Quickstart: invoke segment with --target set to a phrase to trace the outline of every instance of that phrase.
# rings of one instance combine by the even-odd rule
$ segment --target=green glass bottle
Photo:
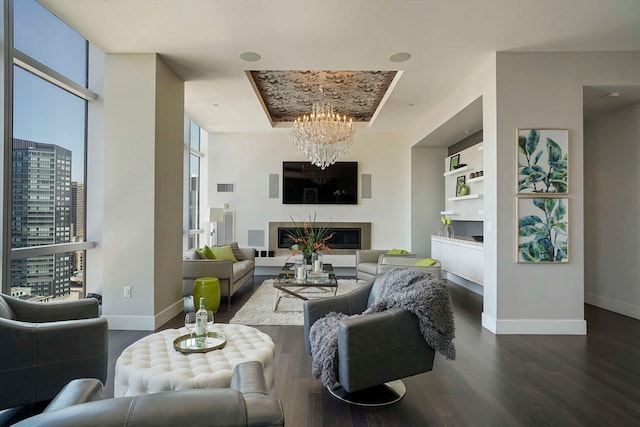
[[[199,303],[199,308],[196,314],[196,326],[195,330],[196,336],[196,343],[199,347],[204,345],[206,341],[207,333],[207,327],[208,315],[207,311],[205,307],[205,298],[201,296]]]

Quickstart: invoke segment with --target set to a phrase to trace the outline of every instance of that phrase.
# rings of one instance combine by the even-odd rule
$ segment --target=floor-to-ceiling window
[[[86,241],[85,226],[87,124],[87,103],[96,97],[87,89],[88,75],[88,41],[52,14],[35,0],[14,0],[8,10],[13,10],[4,20],[4,25],[13,30],[4,47],[5,55],[11,55],[12,62],[11,69],[5,69],[4,74],[12,91],[6,95],[10,100],[10,110],[5,112],[4,118],[11,126],[4,139],[5,155],[11,159],[3,177],[7,182],[4,204],[9,208],[3,213],[11,215],[8,228],[3,234],[3,239],[9,239],[9,253],[3,254],[3,292],[27,299],[43,301],[83,297],[84,290],[85,251],[93,246]]]
[[[189,133],[189,162],[188,215],[188,225],[189,231],[188,242],[189,248],[195,248],[200,246],[202,234],[200,214],[201,188],[201,158],[204,156],[201,150],[200,131],[200,127],[194,122],[190,120]]]

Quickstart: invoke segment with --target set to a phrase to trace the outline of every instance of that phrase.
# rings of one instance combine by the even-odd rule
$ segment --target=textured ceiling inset
[[[269,114],[272,122],[292,122],[297,116],[310,113],[313,102],[321,100],[323,96],[326,100],[331,102],[335,112],[353,118],[354,122],[369,122],[372,118],[395,76],[397,71],[279,71],[265,70],[263,71],[250,71],[250,75]]]

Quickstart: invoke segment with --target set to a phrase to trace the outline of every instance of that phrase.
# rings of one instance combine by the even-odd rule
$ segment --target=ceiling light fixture
[[[411,57],[410,53],[402,52],[401,53],[397,53],[390,56],[389,59],[392,62],[396,62],[396,63],[408,61]]]
[[[261,59],[261,57],[258,53],[252,52],[245,52],[240,54],[240,58],[245,61],[250,62],[255,62]]]
[[[305,155],[310,162],[324,170],[328,166],[336,162],[339,157],[349,152],[353,144],[353,138],[355,131],[352,119],[334,112],[333,106],[324,99],[324,93],[321,88],[322,100],[313,103],[311,112],[295,119],[291,132],[293,143],[299,151]]]

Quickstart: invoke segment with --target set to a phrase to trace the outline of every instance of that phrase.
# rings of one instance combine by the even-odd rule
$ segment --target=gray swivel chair
[[[398,308],[392,308],[382,312],[374,313],[351,319],[341,320],[338,329],[338,383],[328,389],[336,398],[353,404],[367,406],[380,406],[396,402],[404,396],[406,389],[400,379],[431,370],[433,366],[435,351],[427,345],[420,330],[417,317],[411,312]],[[311,355],[310,328],[316,321],[331,312],[343,313],[349,315],[362,313],[374,302],[383,276],[378,274],[374,279],[351,292],[334,297],[305,301],[304,306],[304,334],[306,350]]]
[[[187,426],[191,427],[242,426],[284,426],[284,412],[279,400],[267,394],[261,362],[252,361],[236,365],[232,375],[231,388],[201,389],[162,392],[145,395],[105,399],[101,381],[93,379],[78,379],[69,383],[41,414],[26,419],[14,425],[16,427],[83,427],[88,426],[119,427],[135,426],[140,427],[162,427]]]
[[[62,302],[38,303],[25,301],[5,295],[0,295],[0,380],[2,390],[0,397],[0,410],[33,404],[51,399],[72,379],[84,377],[96,378],[102,381],[106,381],[108,357],[108,333],[107,320],[99,317],[98,301],[92,298]]]

